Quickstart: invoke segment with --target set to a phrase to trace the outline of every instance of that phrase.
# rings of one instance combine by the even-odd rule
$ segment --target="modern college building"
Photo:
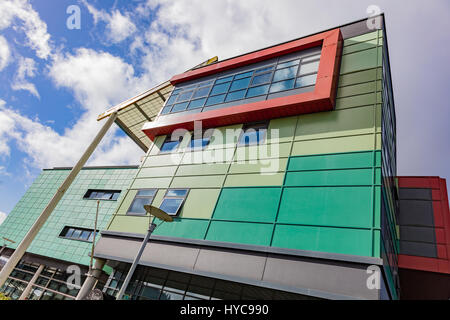
[[[145,249],[126,293],[127,299],[353,299],[450,298],[450,218],[445,180],[431,177],[397,177],[396,122],[384,16],[379,16],[376,24],[360,21],[222,61],[209,61],[111,109],[99,116],[99,120],[115,115],[115,122],[147,153],[137,169],[127,169],[129,183],[116,187],[104,185],[90,188],[83,187],[67,201],[85,201],[91,192],[122,191],[99,227],[102,235],[96,244],[94,256],[99,264],[112,268],[103,287],[105,294],[116,296],[153,218],[142,207],[146,204],[155,205],[174,217],[174,222],[155,221],[157,227]],[[72,204],[60,202],[61,221],[51,234],[63,239],[65,232],[89,229],[92,224],[74,212]],[[73,239],[59,245],[61,251],[57,258],[66,261],[65,250],[72,251]],[[36,239],[33,244],[42,248],[40,255],[50,257],[48,246]],[[76,262],[87,262],[89,249],[85,247]],[[17,207],[5,223],[15,223],[22,219],[13,220]],[[442,285],[435,290],[429,279]]]

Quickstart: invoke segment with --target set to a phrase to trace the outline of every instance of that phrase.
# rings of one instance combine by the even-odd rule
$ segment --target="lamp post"
[[[93,260],[95,245],[96,236],[97,232],[97,226],[99,210],[100,200],[97,200],[96,214],[94,226],[93,241],[92,240],[91,254],[89,268],[89,274],[92,274],[93,264]]]
[[[133,262],[128,273],[120,290],[117,296],[117,300],[122,300],[123,296],[136,268],[144,250],[147,243],[150,237],[156,226],[150,219],[149,229]],[[163,221],[167,222],[171,222],[173,221],[172,217],[162,210],[153,206],[149,205],[144,205],[145,210],[151,215]]]

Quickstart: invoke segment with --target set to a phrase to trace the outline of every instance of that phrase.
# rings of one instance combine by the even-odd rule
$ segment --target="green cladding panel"
[[[281,192],[281,188],[233,188],[231,189],[223,189],[214,214],[213,219],[237,221],[262,222],[274,222],[276,215]]]
[[[374,203],[379,198],[380,188],[379,174],[380,152],[376,151],[293,157],[289,159],[284,185],[280,187],[254,187],[224,188],[220,195],[205,239],[210,240],[263,245],[304,250],[371,256],[377,254],[374,244],[373,231],[379,229],[379,223],[375,222],[379,217],[379,206]]]
[[[370,228],[372,223],[372,200],[373,192],[371,187],[322,187],[308,188],[302,187],[300,188],[287,188],[284,190],[277,222],[283,223],[325,226],[351,227],[362,228]]]
[[[297,249],[311,251],[330,252],[334,253],[367,256],[372,256],[372,239],[371,232],[367,230],[343,228],[301,226],[277,225],[274,233],[273,246],[277,247]]]
[[[272,234],[273,228],[272,224],[256,223],[221,221],[212,221],[206,237],[206,240],[237,243],[255,245],[261,245],[266,246],[270,245],[270,239]]]
[[[174,219],[174,221],[170,223],[165,223],[157,222],[158,226],[153,233],[154,235],[165,236],[178,237],[190,239],[203,239],[205,233],[208,226],[209,220],[193,219]]]
[[[99,207],[98,230],[105,230],[108,223],[118,204],[122,199],[133,178],[136,174],[138,168],[88,168],[81,170],[52,213],[26,252],[79,264],[88,265],[90,260],[89,255],[92,246],[90,242],[66,239],[59,236],[65,226],[69,226],[81,228],[94,229],[97,201],[83,198],[88,189],[107,190],[118,190],[122,191],[117,201],[109,200],[102,200]],[[34,181],[25,194],[10,213],[0,228],[0,237],[5,237],[14,240],[15,244],[8,246],[15,249],[42,211],[47,205],[71,170],[54,169],[52,170],[44,170]]]

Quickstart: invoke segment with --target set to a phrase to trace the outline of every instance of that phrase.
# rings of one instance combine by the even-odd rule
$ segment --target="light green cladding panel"
[[[89,189],[104,190],[118,190],[122,191],[117,201],[109,200],[101,200],[97,225],[99,230],[104,230],[109,220],[126,193],[125,191],[129,186],[132,179],[136,174],[137,168],[85,168],[80,172],[34,240],[27,251],[34,254],[85,265],[89,263],[89,253],[92,246],[91,242],[66,239],[59,236],[65,226],[90,229],[94,229],[97,201],[83,198]],[[57,169],[52,170],[44,170],[41,174],[33,183],[22,198],[9,215],[7,220],[0,227],[0,237],[6,237],[17,242],[9,247],[16,248],[36,219],[45,207],[71,170]]]
[[[291,156],[348,152],[352,152],[381,149],[381,49],[382,39],[381,32],[375,31],[370,33],[345,40],[339,78],[335,110],[328,112],[300,115],[297,122]]]

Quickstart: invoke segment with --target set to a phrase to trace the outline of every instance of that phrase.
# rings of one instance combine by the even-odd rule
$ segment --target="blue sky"
[[[223,59],[326,29],[366,17],[368,5],[377,5],[386,15],[386,19],[397,116],[398,158],[398,175],[438,175],[445,178],[450,178],[449,124],[450,110],[447,102],[450,79],[450,35],[450,4],[447,0],[421,1],[385,1],[345,0],[341,1],[253,0],[240,1],[209,0],[170,1],[160,0],[139,1],[109,0],[1,0],[0,5],[0,215],[10,212],[42,168],[73,165],[101,124],[96,122],[96,116],[107,108],[156,85],[206,59],[216,55]],[[136,164],[143,152],[115,126],[88,163],[92,165]],[[80,7],[81,29],[69,30],[65,23],[70,15],[65,11],[71,4]]]

